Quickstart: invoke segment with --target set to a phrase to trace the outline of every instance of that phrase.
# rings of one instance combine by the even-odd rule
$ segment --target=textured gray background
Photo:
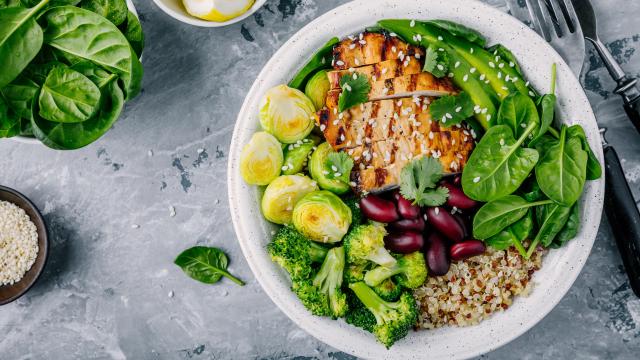
[[[51,255],[45,273],[35,287],[23,298],[0,309],[0,359],[166,359],[315,358],[352,359],[309,336],[283,315],[262,291],[245,262],[234,237],[226,197],[226,160],[234,121],[246,93],[260,69],[276,49],[306,23],[344,1],[270,0],[263,9],[239,24],[220,29],[202,29],[179,23],[161,12],[151,1],[135,1],[147,38],[143,94],[128,104],[117,126],[98,142],[75,152],[59,152],[6,140],[0,141],[0,183],[20,190],[32,199],[44,213],[52,234]],[[483,357],[488,359],[591,358],[637,359],[640,352],[640,301],[631,293],[607,223],[603,220],[592,254],[578,280],[560,304],[539,325],[505,347]],[[587,59],[584,78],[590,100],[600,121],[610,129],[608,139],[616,145],[635,195],[640,200],[640,144],[637,133],[625,119],[618,96],[610,92],[614,85],[593,52]],[[595,0],[602,30],[601,35],[627,72],[640,75],[640,22],[640,2],[624,0]],[[221,247],[231,256],[231,270],[249,283],[241,289],[228,281],[209,287],[189,279],[171,262],[180,251],[197,243]],[[169,217],[169,206],[174,206],[178,215]],[[491,0],[492,4],[503,7],[502,0]]]

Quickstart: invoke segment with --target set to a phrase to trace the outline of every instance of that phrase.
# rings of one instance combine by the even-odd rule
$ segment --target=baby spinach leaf
[[[538,232],[528,249],[526,258],[529,258],[533,253],[537,245],[540,244],[545,247],[549,247],[556,236],[565,225],[569,217],[571,211],[571,207],[563,206],[556,203],[551,203],[536,207],[535,212],[538,228]]]
[[[32,116],[31,109],[32,111],[32,103],[40,87],[38,84],[24,76],[21,75],[0,91],[4,97],[7,103],[11,108],[15,114],[21,118],[30,120]]]
[[[8,7],[0,9],[0,64],[2,64],[2,69],[0,72],[0,89],[3,88],[16,78],[27,66],[32,59],[37,55],[41,48],[43,43],[43,33],[42,29],[35,19],[40,10],[47,4],[49,0],[43,0],[33,8],[27,9],[20,7]]]
[[[463,91],[456,95],[449,95],[440,97],[432,101],[430,105],[430,111],[433,119],[437,120],[446,127],[458,124],[472,116],[474,113],[474,105],[468,93]]]
[[[535,124],[537,129],[539,122],[539,116],[535,104],[531,98],[518,92],[514,92],[504,98],[498,112],[496,124],[508,125],[512,130],[516,137],[520,137],[530,124]]]
[[[213,284],[218,282],[223,276],[228,278],[240,286],[246,285],[244,282],[231,274],[226,270],[228,265],[228,258],[221,250],[212,247],[196,246],[182,252],[174,261],[187,275],[194,279],[207,284]]]
[[[101,101],[100,108],[96,114],[91,118],[83,122],[77,123],[62,123],[49,121],[35,115],[31,121],[34,135],[44,144],[49,147],[56,149],[68,150],[81,148],[95,141],[108,131],[116,121],[122,110],[124,103],[123,92],[116,81],[111,81],[101,89]]]
[[[89,61],[82,61],[78,63],[71,66],[72,69],[78,71],[89,79],[100,88],[102,88],[107,84],[117,78],[117,76],[108,72]]]
[[[0,9],[4,8],[20,6],[23,4],[19,1],[21,0],[0,0]]]
[[[123,23],[127,18],[128,9],[125,0],[82,0],[80,7],[93,12],[104,17],[117,26]]]
[[[473,222],[473,234],[474,238],[482,240],[487,239],[497,234],[508,226],[521,219],[527,212],[529,208],[550,203],[550,200],[546,200],[530,203],[518,196],[514,195],[508,195],[487,203],[480,208],[474,217]]]
[[[139,58],[141,57],[144,47],[144,35],[140,21],[137,16],[130,11],[128,11],[126,23],[121,24],[120,27],[124,35]]]
[[[540,126],[537,133],[529,143],[530,147],[544,135],[549,129],[554,119],[555,108],[556,100],[555,92],[556,74],[556,65],[555,62],[552,66],[552,75],[551,90],[549,94],[543,95],[540,99],[540,104],[539,104],[541,116],[540,117]]]
[[[504,250],[512,246],[516,247],[522,256],[526,256],[526,250],[522,244],[529,236],[533,229],[533,221],[531,208],[524,217],[514,223],[501,231],[497,234],[485,240],[486,244],[500,250]]]
[[[441,78],[447,75],[449,66],[449,59],[446,51],[438,51],[438,48],[433,43],[426,48],[423,70],[430,73],[436,77]]]
[[[337,37],[332,38],[316,52],[306,64],[300,69],[289,83],[288,86],[304,91],[304,88],[309,77],[318,70],[331,67],[331,56],[335,45],[341,41],[337,38]]]
[[[70,68],[64,67],[56,67],[50,72],[41,89],[39,99],[39,113],[42,118],[53,122],[70,123],[82,122],[88,119],[97,111],[100,100],[100,89],[90,80],[85,76],[78,72]]]
[[[561,247],[576,236],[578,232],[580,224],[580,210],[578,202],[572,206],[572,207],[566,223],[562,229],[560,230],[551,244],[551,247]]]
[[[521,187],[518,192],[524,199],[530,202],[541,200],[545,198],[545,196],[534,177],[536,176],[531,176],[525,181]]]
[[[556,202],[565,206],[571,206],[576,202],[582,193],[586,177],[587,154],[582,148],[582,144],[578,138],[567,138],[567,128],[563,127],[560,137],[553,145],[547,147],[543,151],[540,161],[536,166],[535,171],[537,182],[545,195]]]
[[[521,146],[525,139],[534,129],[537,124],[530,122],[528,126],[518,139],[514,139],[511,129],[505,125],[497,125],[490,128],[473,151],[463,171],[462,178],[462,183],[465,194],[475,200],[482,201],[492,201],[514,192],[530,174],[538,160],[538,153],[535,149],[522,148]]]
[[[0,96],[0,138],[6,138],[15,136],[20,133],[20,118],[15,114],[12,111],[7,104],[2,96]]]
[[[460,24],[450,21],[437,19],[439,20],[434,20],[426,21],[425,23],[432,24],[440,28],[449,32],[454,35],[465,39],[470,42],[474,43],[484,48],[486,44],[486,40],[482,34],[475,30]]]
[[[142,74],[143,70],[139,60],[127,40],[117,27],[101,16],[90,11],[72,6],[62,6],[49,9],[43,16],[48,23],[44,33],[45,43],[62,52],[70,54],[78,58],[90,61],[119,76],[123,83],[127,100],[134,97],[140,92]]]
[[[588,157],[587,164],[587,180],[594,180],[599,179],[602,175],[602,169],[599,161],[593,152],[586,138],[584,130],[581,126],[576,124],[568,128],[567,133],[569,137],[576,137],[580,139],[582,145],[582,149],[587,152]]]
[[[351,74],[347,74],[342,76],[340,80],[341,91],[338,102],[338,110],[341,112],[354,106],[368,101],[368,95],[371,89],[371,86],[366,75],[355,73]]]

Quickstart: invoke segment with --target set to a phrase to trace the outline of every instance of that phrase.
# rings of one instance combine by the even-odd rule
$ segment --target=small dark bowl
[[[23,295],[34,285],[44,268],[48,255],[48,246],[49,244],[47,227],[41,214],[35,205],[30,200],[20,193],[12,189],[0,185],[0,201],[8,201],[23,209],[37,227],[39,250],[35,261],[30,269],[26,272],[21,280],[11,285],[0,286],[0,305],[4,305],[17,299]]]

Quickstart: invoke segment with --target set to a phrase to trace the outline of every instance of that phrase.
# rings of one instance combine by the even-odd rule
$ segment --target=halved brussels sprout
[[[305,87],[305,94],[310,98],[314,105],[316,110],[320,110],[324,107],[328,91],[330,90],[330,83],[327,74],[327,70],[320,70],[313,75],[307,83]]]
[[[350,208],[337,196],[330,191],[319,190],[310,193],[304,196],[294,207],[292,220],[296,229],[304,235],[317,242],[328,243],[332,243],[339,242],[347,232],[352,220],[352,216]]]
[[[349,184],[336,179],[330,179],[326,170],[325,165],[328,155],[334,151],[329,143],[326,142],[319,145],[312,155],[308,166],[311,177],[318,182],[320,188],[330,191],[337,194],[344,194],[350,190]]]
[[[294,207],[300,199],[309,193],[318,190],[317,183],[308,177],[300,175],[283,175],[272,181],[267,187],[262,198],[261,205],[263,216],[268,220],[277,224],[290,224]]]
[[[240,167],[241,175],[247,183],[257,185],[266,185],[279,176],[283,165],[283,159],[284,157],[281,145],[274,136],[266,132],[257,132],[252,137],[248,144],[245,145],[242,151],[240,161]]]
[[[313,104],[309,98],[299,90],[283,85],[279,85],[267,91],[262,100],[260,108],[260,122],[264,130],[274,135],[280,142],[290,144],[303,139],[308,136],[314,127],[314,118],[315,109]]]

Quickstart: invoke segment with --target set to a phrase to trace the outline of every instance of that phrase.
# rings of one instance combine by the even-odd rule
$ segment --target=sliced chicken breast
[[[385,80],[387,79],[420,73],[422,70],[422,62],[417,59],[410,61],[404,62],[398,59],[388,60],[373,64],[350,69],[348,70],[334,70],[327,73],[331,87],[331,89],[340,89],[340,79],[345,75],[352,75],[354,72],[365,76],[372,81]]]
[[[423,58],[425,51],[421,48],[412,46],[397,38],[386,34],[364,32],[357,36],[353,36],[346,38],[336,45],[333,50],[333,67],[337,70],[345,70],[352,68],[379,63],[388,60],[393,60],[398,59],[404,62],[411,58],[415,60]]]

